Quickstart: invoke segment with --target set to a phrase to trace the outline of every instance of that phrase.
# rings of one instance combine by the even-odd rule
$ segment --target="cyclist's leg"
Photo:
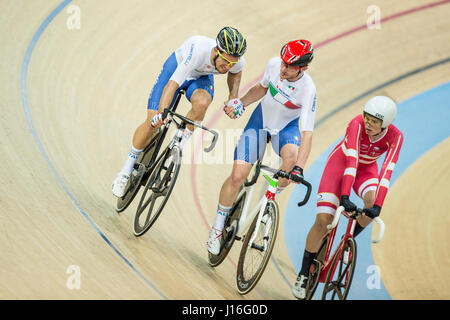
[[[241,136],[235,149],[233,169],[230,175],[225,181],[221,188],[215,221],[211,229],[207,245],[208,251],[216,255],[220,250],[220,240],[226,219],[238,194],[240,188],[249,174],[254,163],[263,155],[267,139],[262,129],[262,117],[261,106],[259,105],[252,114]]]
[[[147,146],[157,129],[153,128],[151,125],[151,119],[157,114],[161,96],[165,86],[176,68],[177,64],[176,59],[173,53],[166,61],[151,91],[147,107],[147,115],[145,121],[136,128],[132,140],[132,144],[126,160],[112,184],[112,191],[115,196],[122,197],[125,193],[128,182],[135,163],[143,149]]]
[[[341,180],[343,176],[346,164],[344,155],[340,148],[335,148],[328,159],[324,169],[318,191],[317,210],[316,219],[308,234],[300,272],[292,290],[294,295],[298,298],[303,299],[306,297],[306,287],[310,268],[320,248],[322,238],[327,233],[327,225],[331,223],[336,210],[339,205]]]
[[[151,126],[151,120],[158,112],[159,107],[161,98],[164,90],[174,71],[176,70],[177,64],[176,58],[173,52],[172,55],[166,60],[160,73],[153,87],[148,100],[147,109],[147,116],[144,122],[139,125],[134,134],[133,139],[133,144],[137,147],[145,148],[148,144],[154,134],[158,130]],[[179,90],[179,88],[175,93],[172,101],[172,105]]]
[[[278,135],[272,137],[272,148],[282,159],[281,169],[290,172],[293,168],[297,160],[298,152],[301,141],[301,136],[298,125],[298,119],[293,119],[285,128],[280,131]],[[279,193],[289,184],[289,180],[285,179],[280,179],[279,184]]]
[[[211,75],[203,76],[195,80],[189,82],[186,91],[186,95],[187,99],[191,102],[192,107],[188,113],[187,113],[186,117],[194,121],[202,121],[205,115],[207,109],[211,103],[213,99],[214,95],[214,79],[212,73]],[[195,128],[191,125],[187,125],[188,129],[192,132]]]
[[[219,206],[230,208],[236,199],[240,188],[249,174],[254,163],[263,156],[265,149],[267,138],[266,133],[262,129],[262,114],[261,107],[259,104],[252,114],[238,141],[237,145],[234,152],[234,159],[233,168],[231,173],[222,186],[219,197]]]
[[[331,154],[327,162],[324,170],[322,176],[318,191],[317,210],[316,219],[307,236],[305,252],[301,270],[302,274],[307,275],[311,263],[319,249],[322,237],[327,233],[327,225],[331,223],[335,212],[339,204],[341,182],[345,168],[345,155],[339,150]]]
[[[364,203],[364,208],[371,208],[375,201],[376,190],[379,182],[378,177],[378,167],[375,161],[372,165],[361,165],[358,167],[353,188],[355,192],[359,197],[363,199]],[[356,237],[364,228],[370,224],[372,220],[364,215],[358,217],[356,226],[354,232],[354,237]]]
[[[190,101],[192,106],[186,117],[194,121],[201,122],[205,115],[206,111],[208,107],[211,103],[213,99],[214,83],[214,79],[212,75],[207,76],[203,76],[197,79],[193,80],[186,81],[179,87],[186,90],[186,98]],[[183,133],[182,139],[180,143],[180,149],[183,149],[185,143],[191,136],[195,128],[193,125],[187,125]]]
[[[136,129],[133,135],[132,142],[132,148],[139,150],[143,150],[147,146],[154,134],[158,130],[151,126],[151,121],[153,116],[157,114],[161,97],[165,87],[170,78],[175,70],[177,66],[176,58],[174,52],[165,62],[161,71],[152,89],[148,100],[147,109],[147,115],[145,121],[140,124]]]

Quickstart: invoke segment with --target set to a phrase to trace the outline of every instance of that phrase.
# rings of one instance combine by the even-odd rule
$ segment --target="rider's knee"
[[[297,160],[297,158],[298,148],[295,146],[290,144],[286,144],[282,149],[280,153],[281,156],[283,161],[283,168],[286,170],[291,171],[295,165]]]
[[[318,215],[317,213],[316,220],[314,226],[323,233],[325,233],[327,229],[327,226],[332,222],[333,218],[333,216],[329,214],[323,213],[319,213]]]
[[[230,176],[230,180],[233,186],[238,187],[240,187],[244,182],[247,176],[246,173],[242,172],[238,170],[234,170]]]
[[[363,198],[364,202],[364,207],[369,208],[373,207],[375,200],[375,193],[374,191],[370,191],[366,193]]]
[[[294,167],[296,163],[297,157],[297,155],[295,154],[290,154],[283,158],[283,167],[287,169],[285,170],[291,171]]]
[[[203,112],[207,109],[211,102],[211,99],[208,93],[206,91],[194,95],[192,96],[191,101],[193,107],[193,111],[197,113],[198,112]]]

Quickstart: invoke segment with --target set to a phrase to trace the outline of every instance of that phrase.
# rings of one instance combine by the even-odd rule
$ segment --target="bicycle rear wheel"
[[[174,186],[180,169],[181,161],[181,150],[176,146],[172,149],[166,149],[163,154],[159,159],[154,168],[151,172],[146,185],[137,209],[134,220],[134,234],[137,236],[143,236],[157,220],[169,198]]]
[[[231,210],[225,222],[225,225],[223,231],[223,241],[221,250],[218,255],[211,254],[208,250],[208,258],[210,266],[215,267],[222,263],[228,254],[236,238],[235,238],[237,231],[238,224],[245,201],[246,193],[244,193],[233,205]]]
[[[144,186],[147,178],[148,180],[148,174],[146,174],[146,169],[149,165],[154,152],[160,137],[161,137],[161,130],[159,130],[148,145],[143,151],[137,160],[132,173],[126,189],[127,190],[123,197],[117,199],[116,210],[117,212],[121,212],[125,210],[131,203],[134,199],[143,184]]]
[[[277,203],[269,199],[266,205],[259,230],[251,247],[249,245],[250,240],[253,236],[258,218],[258,216],[256,216],[246,235],[241,251],[238,264],[236,278],[238,290],[240,294],[246,294],[254,288],[262,275],[269,260],[274,246],[277,234],[279,221],[279,211]]]
[[[351,284],[356,263],[356,251],[357,253],[356,243],[353,238],[348,238],[344,246],[340,250],[342,251],[336,253],[331,266],[329,270],[322,294],[322,300],[327,300],[327,298],[331,300],[339,299],[340,300],[346,300]],[[344,261],[344,250],[349,250],[349,256],[348,261]]]

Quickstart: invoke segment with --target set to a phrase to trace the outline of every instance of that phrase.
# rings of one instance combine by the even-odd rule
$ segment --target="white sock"
[[[132,171],[135,163],[141,153],[142,153],[143,149],[137,149],[132,146],[134,145],[132,145],[128,154],[128,156],[125,163],[122,168],[120,172],[123,173],[130,175]]]
[[[224,227],[225,221],[232,207],[227,207],[223,206],[219,203],[218,205],[217,212],[215,220],[213,227],[215,229],[218,231],[222,231]]]
[[[180,148],[183,149],[185,143],[191,136],[193,132],[194,131],[192,131],[187,128],[184,129],[186,130],[184,130],[182,138],[180,142]]]

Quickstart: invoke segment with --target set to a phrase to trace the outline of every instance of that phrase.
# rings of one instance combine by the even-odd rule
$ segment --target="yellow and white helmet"
[[[225,27],[220,30],[216,38],[217,47],[223,52],[235,57],[241,57],[245,53],[247,46],[246,40],[244,36],[236,29],[231,27]]]

